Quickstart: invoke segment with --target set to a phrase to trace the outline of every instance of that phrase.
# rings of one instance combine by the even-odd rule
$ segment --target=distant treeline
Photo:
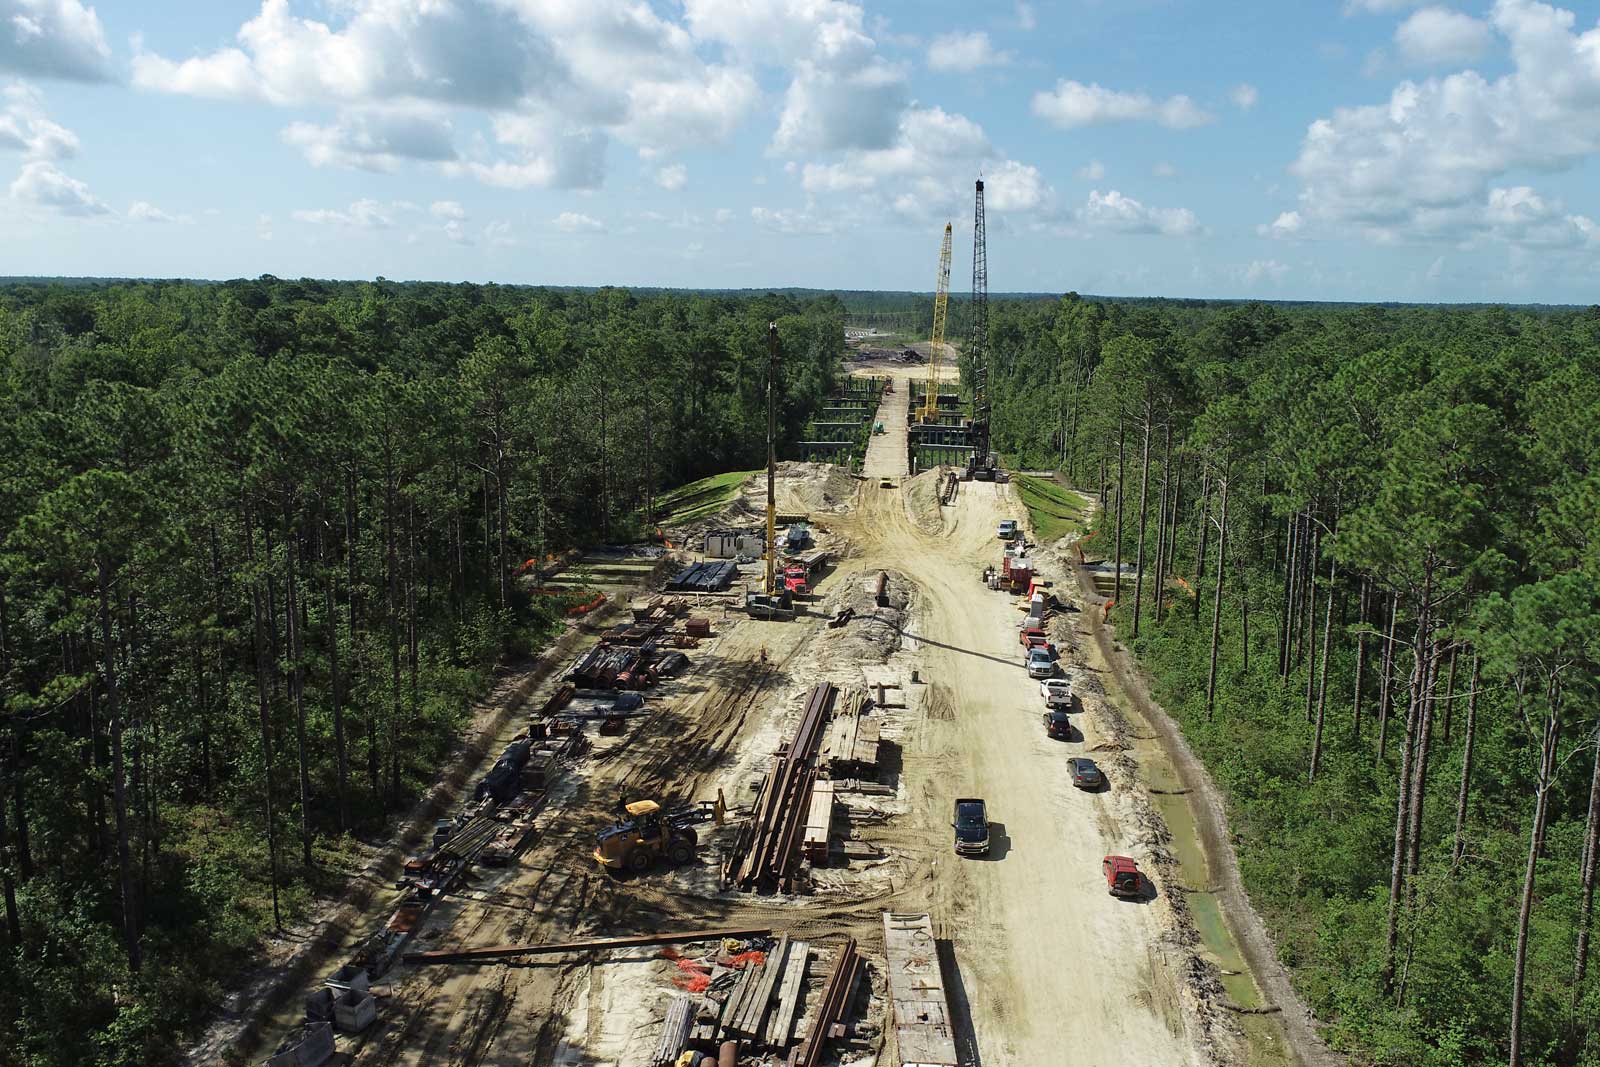
[[[1106,303],[1069,296],[1053,303],[997,304],[992,311],[991,389],[997,445],[1022,466],[1054,466],[1105,503],[1085,551],[1128,567],[1112,616],[1227,794],[1245,880],[1298,987],[1352,1063],[1454,1067],[1461,1064],[1600,1065],[1600,986],[1590,954],[1600,826],[1600,308],[1557,310]]]
[[[780,435],[795,441],[831,388],[841,352],[843,309],[837,298],[670,296],[446,285],[261,280],[213,284],[16,285],[0,289],[0,899],[0,1064],[164,1064],[263,933],[349,874],[349,831],[374,832],[433,778],[495,662],[529,651],[566,604],[526,594],[513,579],[522,563],[574,545],[645,533],[657,489],[764,460],[768,321],[780,332]]]

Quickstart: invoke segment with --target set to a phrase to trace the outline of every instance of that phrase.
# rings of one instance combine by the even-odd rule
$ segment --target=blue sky
[[[930,289],[943,222],[957,224],[956,290],[969,275],[972,180],[982,171],[988,185],[990,289],[1174,296],[1595,303],[1600,297],[1600,202],[1593,159],[1600,149],[1600,10],[1516,0],[1447,5],[1391,0],[1211,4],[1153,0],[961,4],[778,0],[296,0],[85,5],[79,0],[0,0],[0,274],[385,277],[565,284]]]

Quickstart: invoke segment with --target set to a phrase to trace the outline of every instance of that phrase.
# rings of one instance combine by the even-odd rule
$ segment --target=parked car
[[[1044,648],[1035,647],[1030,649],[1027,655],[1026,665],[1027,671],[1030,677],[1043,679],[1052,677],[1055,672],[1055,662],[1051,652]]]
[[[1108,883],[1108,888],[1111,895],[1126,898],[1138,897],[1142,894],[1144,878],[1133,859],[1125,856],[1107,855],[1103,860],[1103,871]]]
[[[986,854],[990,849],[989,828],[985,803],[982,798],[956,798],[954,805],[954,849],[958,855]]]
[[[999,539],[1006,540],[1010,540],[1016,537],[1019,532],[1018,521],[1009,519],[998,522],[997,535]]]
[[[688,666],[690,660],[683,652],[669,652],[661,657],[655,665],[658,673],[661,677],[668,677],[676,675]]]
[[[1074,702],[1071,679],[1066,678],[1053,678],[1042,680],[1039,687],[1040,693],[1047,707],[1070,710]]]
[[[1092,790],[1097,789],[1104,785],[1106,781],[1102,772],[1091,758],[1075,757],[1070,760],[1070,767],[1073,785],[1079,788]]]
[[[1071,731],[1070,720],[1067,712],[1059,709],[1052,709],[1044,712],[1042,718],[1048,737],[1064,740],[1070,740]]]

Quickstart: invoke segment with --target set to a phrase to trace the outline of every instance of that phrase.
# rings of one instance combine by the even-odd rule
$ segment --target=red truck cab
[[[783,577],[785,586],[790,593],[800,595],[808,594],[808,574],[805,568],[800,566],[790,566],[785,569]]]

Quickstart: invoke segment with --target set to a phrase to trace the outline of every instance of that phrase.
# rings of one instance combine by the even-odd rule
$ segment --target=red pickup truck
[[[1055,646],[1049,641],[1045,631],[1041,628],[1035,627],[1030,627],[1022,630],[1019,635],[1019,643],[1026,651],[1036,647],[1045,649],[1054,657],[1056,653]]]

